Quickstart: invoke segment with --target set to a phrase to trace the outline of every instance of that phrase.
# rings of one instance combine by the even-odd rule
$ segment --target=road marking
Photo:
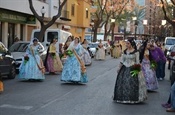
[[[20,106],[7,104],[4,104],[0,106],[0,108],[7,108],[18,109],[29,110],[34,107],[32,106]]]

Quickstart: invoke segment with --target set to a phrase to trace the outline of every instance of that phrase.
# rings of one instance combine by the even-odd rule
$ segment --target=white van
[[[175,37],[166,37],[165,40],[164,44],[165,42],[165,50],[168,51],[171,47],[172,46],[175,44]]]
[[[49,45],[52,39],[56,36],[58,37],[58,41],[56,45],[57,49],[56,47],[57,52],[59,52],[59,44],[61,43],[65,43],[68,37],[73,35],[69,32],[59,29],[47,29],[45,32],[43,41],[39,41],[43,44],[43,46],[47,48]],[[34,29],[32,32],[31,38],[35,38],[34,37],[38,38],[39,36],[40,29]]]

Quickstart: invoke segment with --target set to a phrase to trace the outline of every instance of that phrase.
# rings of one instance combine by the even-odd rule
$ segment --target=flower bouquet
[[[135,65],[131,66],[131,71],[130,72],[132,77],[136,77],[138,75],[141,70],[141,65],[139,64],[133,64]]]
[[[74,52],[70,50],[66,50],[65,54],[66,52],[66,56],[67,55],[71,57],[72,57],[74,53],[72,53]]]
[[[56,54],[54,53],[50,53],[51,56],[54,60],[56,58]]]
[[[156,69],[157,67],[157,62],[153,60],[151,61],[150,62],[150,68],[152,69]]]
[[[27,56],[28,55],[24,56],[24,64],[25,64],[29,61],[29,57]]]

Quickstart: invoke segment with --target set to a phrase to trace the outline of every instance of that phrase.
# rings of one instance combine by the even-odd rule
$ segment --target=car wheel
[[[16,75],[16,69],[14,65],[12,65],[12,66],[9,73],[8,78],[10,79],[14,79]]]

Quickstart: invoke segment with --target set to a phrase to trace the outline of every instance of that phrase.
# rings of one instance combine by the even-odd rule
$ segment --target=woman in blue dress
[[[39,51],[40,45],[38,44],[38,40],[37,38],[33,38],[31,41],[31,42],[28,46],[27,51],[26,49],[26,54],[23,59],[22,63],[21,63],[19,71],[19,76],[18,74],[19,79],[26,80],[44,80],[45,78],[44,74],[45,70],[45,68],[44,68],[42,60],[39,55]]]
[[[81,60],[81,56],[83,56],[84,50],[82,46],[81,46],[79,42],[79,38],[76,37],[74,41],[70,44],[67,50],[75,51],[72,56],[67,56],[67,60],[65,62],[62,73],[61,80],[62,81],[66,82],[79,83],[86,83],[88,82],[87,77],[87,76],[86,72],[82,72],[82,66],[83,66],[81,62],[82,62]]]

